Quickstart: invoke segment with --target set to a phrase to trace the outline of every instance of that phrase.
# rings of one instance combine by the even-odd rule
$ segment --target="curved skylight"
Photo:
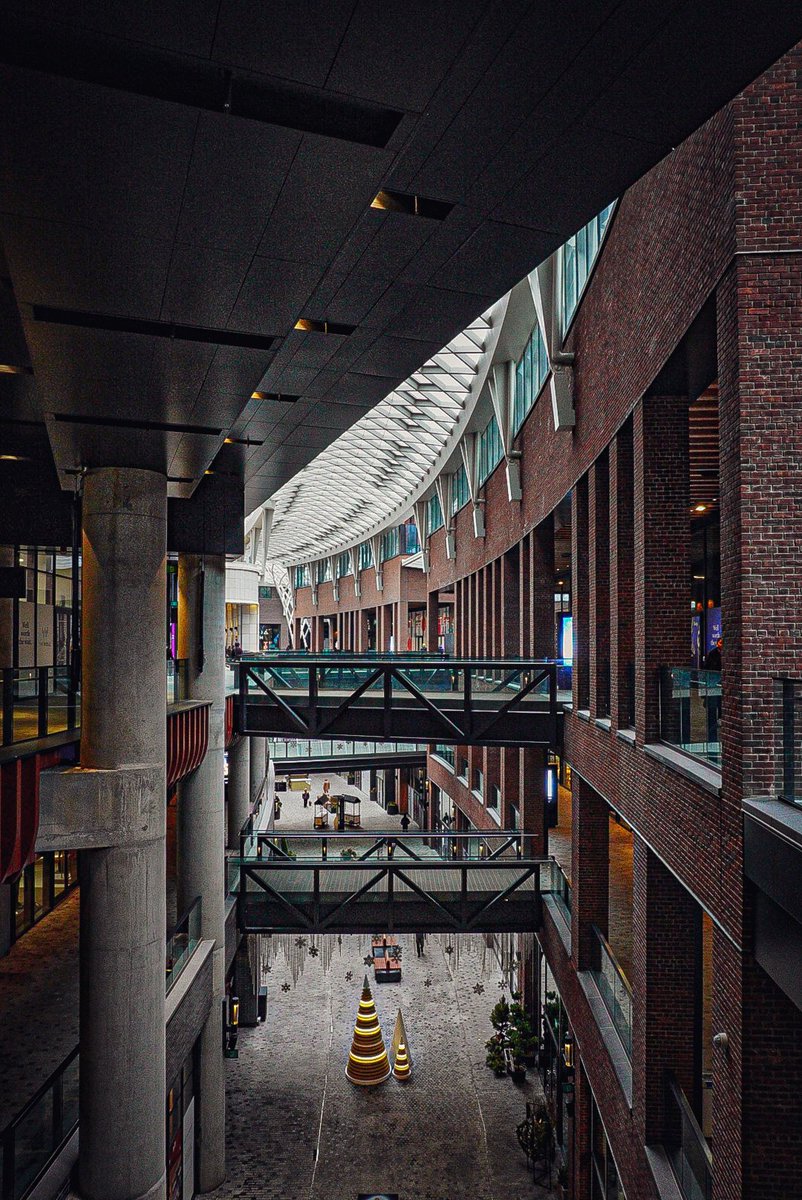
[[[455,447],[474,409],[489,369],[509,298],[504,296],[335,441],[270,499],[274,509],[268,556],[271,563],[290,565],[342,552],[384,529],[391,519],[403,520],[411,511],[414,503],[432,484]]]

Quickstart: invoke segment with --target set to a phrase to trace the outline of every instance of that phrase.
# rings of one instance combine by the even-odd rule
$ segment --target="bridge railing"
[[[540,873],[544,858],[526,856],[526,843],[518,831],[501,831],[497,834],[456,833],[432,838],[421,834],[386,834],[367,836],[359,833],[283,836],[260,833],[253,839],[242,838],[247,852],[239,857],[236,890],[240,928],[247,932],[298,932],[365,933],[381,930],[397,932],[519,932],[537,929],[540,919]]]
[[[248,734],[298,735],[311,738],[362,737],[366,739],[467,744],[552,744],[556,738],[558,706],[558,664],[555,660],[438,658],[411,655],[355,656],[347,654],[242,659],[236,668],[239,677],[238,730]]]

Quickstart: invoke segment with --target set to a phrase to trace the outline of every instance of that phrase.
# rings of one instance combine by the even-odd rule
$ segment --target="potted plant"
[[[494,1034],[486,1043],[487,1054],[486,1057],[486,1064],[499,1077],[503,1077],[506,1073],[506,1067],[504,1055],[504,1048],[502,1040],[499,1034]]]
[[[517,997],[510,1008],[511,1036],[514,1040],[514,1051],[524,1065],[531,1067],[535,1065],[539,1038],[536,1034],[528,1013]]]

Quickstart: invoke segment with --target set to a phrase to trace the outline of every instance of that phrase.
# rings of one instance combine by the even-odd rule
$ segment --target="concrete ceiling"
[[[4,7],[0,22],[0,236],[5,257],[0,263],[0,361],[33,373],[0,376],[0,435],[7,450],[27,422],[43,422],[63,487],[83,465],[144,465],[169,473],[171,496],[191,495],[207,468],[242,476],[248,511],[256,507],[574,232],[802,37],[802,15],[797,5],[653,0],[496,0],[327,1],[279,0],[76,0],[31,0]],[[369,207],[381,189],[443,202],[433,217]],[[328,332],[295,329],[298,319],[328,324]]]

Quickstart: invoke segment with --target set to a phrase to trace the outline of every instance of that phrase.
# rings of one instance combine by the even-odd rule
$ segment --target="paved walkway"
[[[539,1200],[553,1193],[533,1185],[514,1128],[524,1119],[526,1101],[542,1095],[535,1070],[523,1086],[496,1077],[485,1065],[485,1041],[493,1032],[488,1013],[501,994],[499,967],[480,934],[459,940],[429,936],[423,957],[418,959],[412,936],[401,936],[403,972],[401,983],[376,985],[369,973],[386,1044],[391,1041],[397,1010],[403,1011],[412,1058],[413,1078],[404,1086],[392,1080],[373,1090],[351,1086],[344,1073],[371,940],[348,935],[324,948],[322,939],[272,938],[268,1017],[264,1026],[240,1031],[240,1058],[226,1063],[228,1099],[228,1172],[226,1184],[214,1194],[216,1200],[355,1200],[360,1193],[396,1192],[402,1200]],[[303,808],[300,793],[282,793],[281,833],[311,827],[311,811]],[[399,820],[363,794],[363,823],[372,831],[399,828]],[[347,790],[342,780],[330,774],[331,792]],[[313,796],[321,793],[323,776],[311,777]],[[331,954],[328,973],[322,963]]]
[[[4,1128],[78,1043],[78,1016],[79,1011],[78,950],[79,896],[77,890],[64,898],[56,908],[14,945],[8,955],[0,959],[0,1129]]]

